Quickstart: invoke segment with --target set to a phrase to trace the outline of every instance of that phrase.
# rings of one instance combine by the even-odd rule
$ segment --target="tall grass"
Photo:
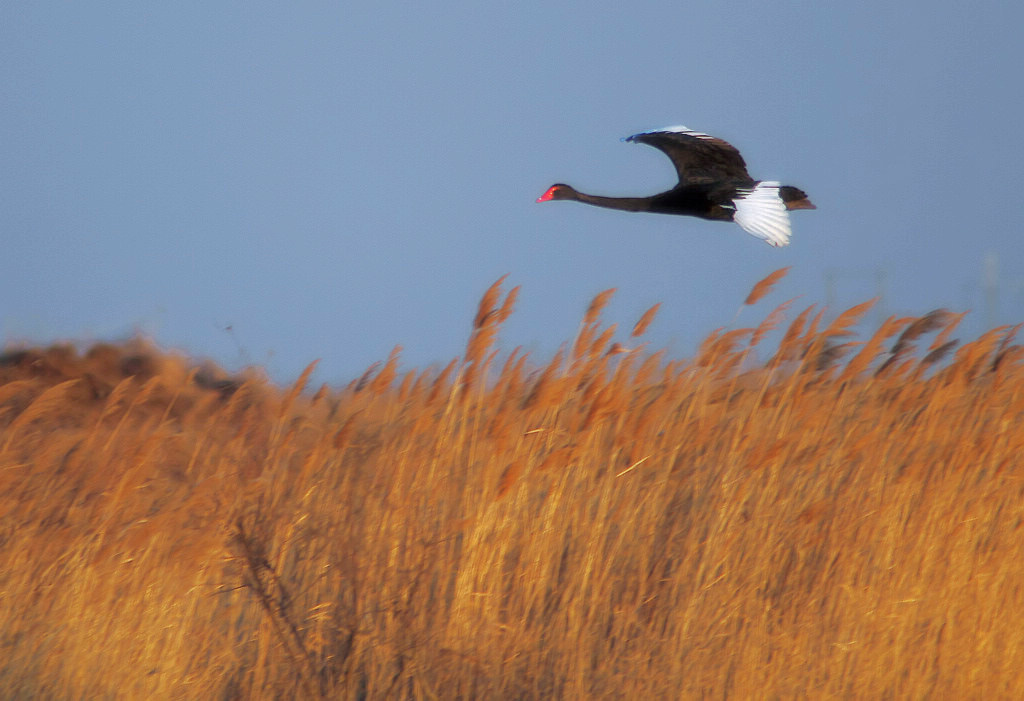
[[[494,337],[515,303],[498,282],[483,296],[463,359],[437,370],[399,372],[399,352],[342,391],[306,388],[312,366],[293,387],[280,389],[257,375],[229,378],[142,346],[98,346],[82,357],[69,347],[11,353],[0,359],[0,683],[3,698],[375,699],[574,698],[1024,698],[1024,530],[1024,430],[1024,372],[1013,329],[997,328],[952,353],[958,316],[941,310],[920,318],[889,319],[863,344],[850,335],[869,303],[826,321],[814,307],[792,316],[776,348],[762,348],[764,337],[788,320],[786,302],[756,327],[715,332],[689,361],[618,344],[599,317],[613,290],[597,295],[572,342],[548,362],[494,350]],[[748,305],[770,293],[782,270],[754,286]],[[630,346],[656,321],[654,308],[634,325]]]

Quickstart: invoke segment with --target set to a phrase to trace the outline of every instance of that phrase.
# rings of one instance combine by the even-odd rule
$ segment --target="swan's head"
[[[553,200],[573,200],[577,199],[578,193],[574,188],[568,185],[559,183],[553,185],[542,195],[535,202],[543,202]]]

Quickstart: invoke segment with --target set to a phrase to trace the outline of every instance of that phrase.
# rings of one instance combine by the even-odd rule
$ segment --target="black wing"
[[[624,141],[643,143],[661,149],[672,161],[678,174],[680,184],[739,179],[751,180],[744,161],[738,150],[726,141],[680,126],[675,126],[625,137]]]

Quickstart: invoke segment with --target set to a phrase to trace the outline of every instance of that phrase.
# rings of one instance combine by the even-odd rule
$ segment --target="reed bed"
[[[596,296],[572,341],[547,362],[495,349],[495,337],[516,301],[500,280],[482,297],[464,357],[441,369],[400,372],[399,351],[344,389],[306,387],[312,367],[291,387],[278,388],[255,373],[235,378],[139,344],[8,352],[0,364],[0,696],[13,699],[263,699],[1024,698],[1024,469],[1024,372],[1013,329],[997,328],[958,348],[953,335],[961,316],[940,310],[919,318],[891,318],[863,342],[851,333],[871,304],[858,305],[827,322],[823,310],[780,305],[755,327],[714,332],[690,360],[674,360],[641,344],[657,310],[644,314],[624,341],[600,317],[613,290]],[[757,284],[746,301],[751,306],[770,294],[784,269]]]

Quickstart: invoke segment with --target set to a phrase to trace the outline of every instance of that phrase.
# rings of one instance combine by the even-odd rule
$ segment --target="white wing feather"
[[[779,195],[780,183],[773,181],[764,181],[759,183],[752,189],[740,190],[740,194],[733,200],[735,207],[734,221],[747,232],[775,247],[785,246],[789,243],[791,232],[789,217],[784,203]]]
[[[701,139],[714,139],[715,137],[699,132],[692,130],[685,126],[681,125],[677,125],[651,130],[643,134],[666,133],[679,133],[686,134],[693,137]]]

